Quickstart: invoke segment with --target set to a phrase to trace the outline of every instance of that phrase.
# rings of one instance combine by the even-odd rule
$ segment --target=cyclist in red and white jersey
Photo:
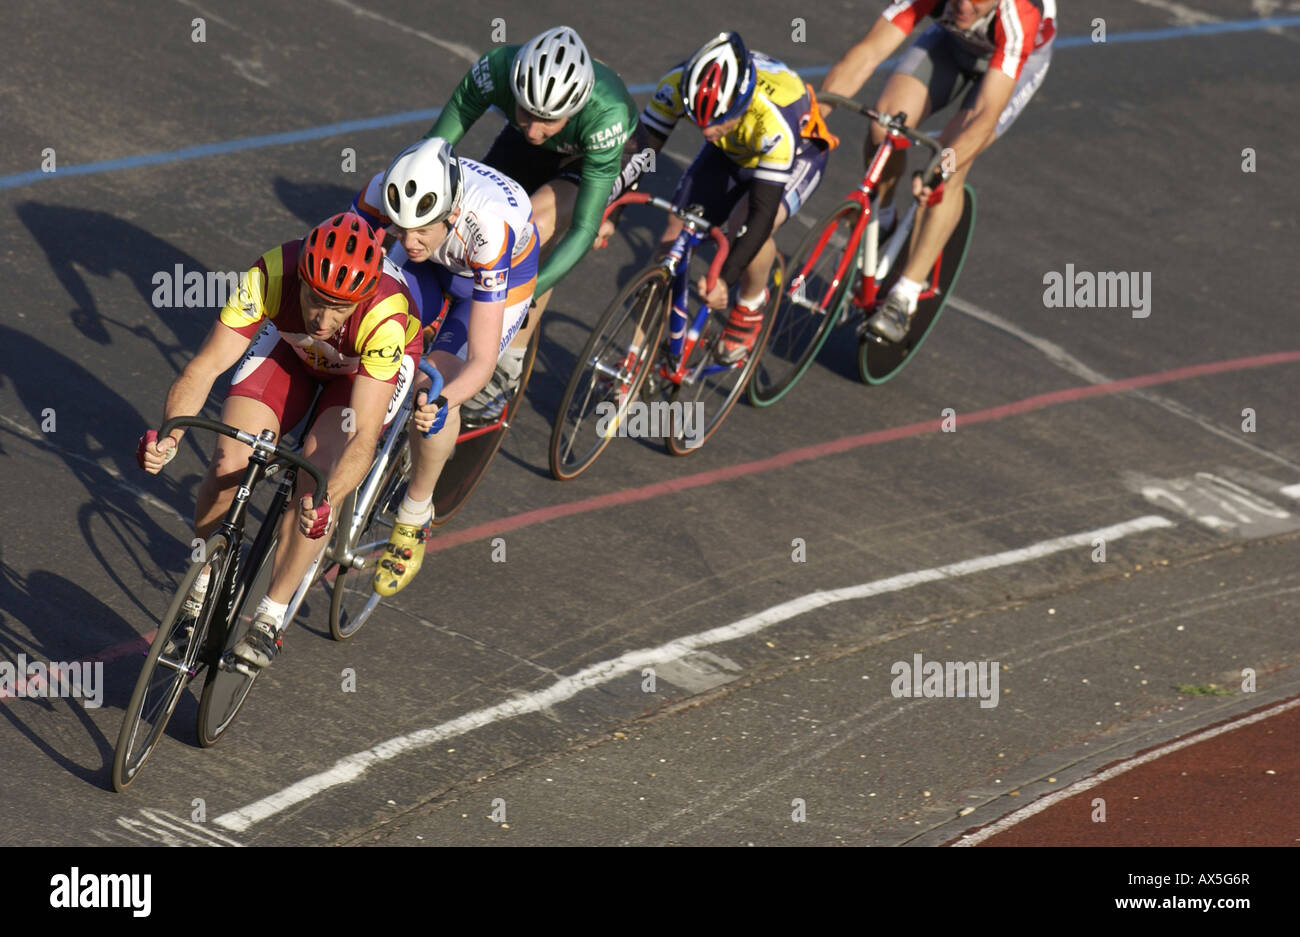
[[[485,164],[457,157],[448,141],[432,136],[403,150],[385,173],[377,174],[353,203],[356,210],[377,226],[390,226],[398,241],[389,251],[390,260],[399,265],[420,311],[421,324],[438,330],[429,357],[446,379],[440,398],[421,404],[416,414],[412,476],[383,558],[375,569],[374,588],[382,595],[391,596],[411,582],[422,562],[434,488],[459,434],[462,406],[489,386],[513,339],[526,322],[537,280],[540,246],[529,197],[517,182]],[[484,423],[494,421],[509,401],[510,391],[500,386],[486,409],[473,414]],[[428,379],[419,374],[417,388],[428,387]],[[422,434],[434,425],[432,437]]]
[[[199,413],[216,379],[239,361],[222,409],[221,420],[255,435],[268,428],[278,436],[302,420],[318,387],[322,387],[315,421],[303,444],[303,454],[325,470],[327,490],[337,502],[353,490],[369,469],[380,433],[396,412],[422,350],[418,319],[407,315],[414,302],[399,269],[384,259],[381,240],[357,214],[343,212],[314,227],[304,239],[284,243],[266,252],[241,278],[200,350],[169,389],[162,420]],[[310,477],[298,477],[299,510],[285,513],[269,591],[256,609],[250,629],[232,651],[249,666],[269,666],[280,648],[287,604],[318,553],[330,523],[330,504],[314,505],[315,483]],[[204,539],[220,524],[246,468],[251,449],[222,435],[200,488],[195,517],[195,534]],[[143,469],[155,475],[175,455],[182,428],[159,440],[153,429],[140,438],[136,456]],[[198,615],[211,571],[205,569],[189,595],[186,610]]]
[[[961,217],[961,188],[976,157],[1007,130],[1045,79],[1056,33],[1056,0],[898,0],[890,4],[865,36],[828,72],[821,89],[845,96],[855,96],[879,64],[891,55],[927,14],[935,21],[900,59],[876,104],[876,110],[892,115],[904,110],[911,128],[960,97],[961,106],[939,135],[946,148],[943,164],[934,179],[913,178],[913,193],[920,201],[912,252],[882,308],[867,322],[872,331],[896,343],[906,336],[926,276]],[[892,206],[885,207],[906,161],[905,151],[895,151],[883,174],[877,203],[883,232],[893,223]],[[884,137],[883,130],[873,123],[866,151],[867,159]],[[942,198],[943,185],[959,197]]]

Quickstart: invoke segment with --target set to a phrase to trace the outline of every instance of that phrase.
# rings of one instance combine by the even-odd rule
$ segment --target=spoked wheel
[[[729,365],[718,362],[714,351],[717,340],[722,333],[729,314],[727,310],[712,311],[686,363],[686,371],[681,383],[672,390],[669,407],[670,431],[666,439],[666,447],[673,455],[687,455],[697,451],[717,429],[746,389],[751,376],[760,365],[774,320],[773,313],[784,292],[785,266],[779,251],[773,263],[767,282],[769,297],[761,328],[752,348],[743,361]]]
[[[786,266],[787,282],[778,297],[767,348],[749,383],[748,398],[756,406],[765,407],[776,403],[793,387],[815,359],[833,329],[855,273],[852,258],[839,279],[834,276],[849,244],[853,229],[862,210],[857,202],[846,200],[809,232]]]
[[[919,301],[907,335],[898,343],[889,342],[864,328],[860,337],[858,363],[860,379],[870,384],[881,384],[893,377],[911,358],[934,326],[954,288],[963,266],[975,222],[976,204],[974,193],[968,184],[962,189],[963,201],[962,214],[954,231],[945,245],[937,263],[937,289],[932,296]],[[893,267],[897,272],[903,269],[905,257],[900,257]],[[927,283],[927,292],[935,279],[933,269]]]
[[[182,581],[153,641],[126,711],[117,742],[112,772],[112,784],[118,792],[124,791],[135,779],[143,765],[158,743],[186,685],[203,668],[199,658],[217,607],[228,547],[226,537],[218,532],[205,544],[205,559],[194,563]],[[205,565],[212,567],[206,600],[197,618],[186,616],[183,607],[192,587]]]
[[[562,398],[552,432],[550,447],[550,465],[553,476],[561,481],[575,478],[590,466],[617,432],[627,413],[627,405],[637,397],[655,359],[671,298],[669,273],[662,267],[651,267],[629,282],[602,316],[580,355]]]
[[[463,409],[461,426],[453,454],[445,465],[436,485],[433,497],[434,511],[433,526],[440,526],[452,517],[467,500],[482,479],[488,467],[504,440],[506,432],[523,402],[524,394],[536,357],[541,331],[539,326],[534,330],[527,347],[518,386],[498,418],[484,425],[470,425],[465,422]]]
[[[262,553],[258,569],[245,569],[246,584],[224,641],[210,640],[204,652],[208,662],[208,672],[201,695],[197,723],[197,733],[200,745],[205,748],[216,744],[235,719],[256,679],[256,673],[247,674],[225,662],[228,652],[247,631],[261,598],[267,594],[270,586],[281,512],[273,510],[263,524],[274,524],[268,546]],[[257,556],[259,552],[255,544],[249,556]],[[221,635],[213,634],[210,638],[217,639]]]
[[[377,488],[372,504],[366,514],[353,528],[347,552],[355,558],[351,564],[339,564],[332,588],[329,617],[331,634],[336,640],[346,640],[358,631],[378,603],[380,597],[373,590],[373,571],[396,519],[411,471],[411,456],[408,440],[400,438],[395,445],[389,463]],[[355,490],[345,502],[342,516],[351,519],[359,492]]]

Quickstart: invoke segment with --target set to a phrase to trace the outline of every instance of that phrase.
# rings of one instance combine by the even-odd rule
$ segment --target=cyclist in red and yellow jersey
[[[369,469],[380,433],[396,412],[422,349],[418,315],[408,316],[414,305],[401,273],[384,257],[381,240],[360,216],[350,212],[332,217],[313,228],[304,239],[287,242],[266,252],[241,278],[204,343],[168,391],[162,420],[199,413],[216,379],[238,362],[220,419],[253,434],[270,428],[277,436],[303,419],[316,391],[322,388],[315,421],[303,444],[303,454],[325,469],[329,495],[340,500],[354,489]],[[311,477],[299,477],[300,508],[284,517],[270,588],[255,612],[250,630],[233,652],[253,668],[268,666],[280,648],[287,604],[309,568],[330,525],[330,504],[314,504],[315,486]],[[195,533],[202,539],[216,529],[247,466],[251,449],[235,440],[219,436],[215,455],[201,484],[195,516]],[[183,429],[159,440],[152,429],[141,438],[136,455],[143,469],[155,474],[174,456]],[[189,598],[195,611],[201,607],[209,576],[205,570]]]

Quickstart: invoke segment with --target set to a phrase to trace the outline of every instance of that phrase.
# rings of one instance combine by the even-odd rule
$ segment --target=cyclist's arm
[[[483,56],[465,74],[425,137],[442,137],[455,146],[493,103],[502,106],[509,120],[513,112],[513,95],[505,81],[507,67],[499,61],[507,52],[507,47],[499,46]],[[511,100],[507,110],[498,100],[502,90]],[[513,60],[513,51],[509,51],[509,57]]]
[[[217,379],[236,363],[248,347],[249,339],[220,321],[216,321],[196,356],[188,363],[169,389],[164,409],[163,423],[177,416],[195,416],[201,411]],[[178,444],[185,430],[177,427],[170,435]]]
[[[735,240],[719,275],[729,287],[735,285],[743,271],[754,258],[773,230],[784,192],[784,183],[755,180],[751,184],[748,196],[748,210],[743,234]]]
[[[355,418],[355,431],[344,447],[337,462],[326,477],[326,487],[332,501],[337,503],[357,486],[364,477],[372,462],[388,404],[394,393],[394,384],[358,372],[353,381],[349,404]]]
[[[449,408],[462,404],[485,387],[491,378],[497,361],[501,338],[505,304],[504,300],[490,302],[474,301],[471,307],[468,330],[467,355],[465,366],[455,378],[445,384],[442,392]]]
[[[992,139],[998,119],[1008,104],[1014,91],[1016,80],[1000,70],[990,69],[981,81],[968,123],[948,145],[955,153],[955,161],[950,163],[948,167],[950,173],[966,166]]]
[[[873,25],[866,36],[851,48],[828,72],[821,86],[821,90],[849,97],[856,95],[878,66],[902,44],[910,32],[910,26],[905,30],[882,15]],[[820,104],[824,116],[830,109],[830,105]]]
[[[631,190],[653,162],[653,154],[659,154],[667,140],[666,136],[640,123],[636,131],[629,139],[625,146],[622,159],[623,165],[620,173],[614,182],[608,201],[612,201]]]
[[[352,210],[362,216],[372,228],[382,232],[391,221],[385,214],[382,207],[382,184],[385,173],[381,172],[373,177],[364,189],[355,196],[352,202]]]
[[[569,229],[553,251],[544,261],[539,272],[536,295],[543,296],[577,264],[592,246],[613,184],[619,173],[622,148],[612,150],[613,159],[595,163],[590,155],[584,160],[582,175]]]

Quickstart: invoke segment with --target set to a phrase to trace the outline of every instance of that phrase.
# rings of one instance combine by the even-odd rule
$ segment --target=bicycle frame
[[[249,463],[218,529],[226,538],[229,544],[224,568],[219,573],[220,590],[216,596],[217,608],[222,614],[220,634],[209,628],[207,651],[220,647],[244,598],[244,591],[249,584],[241,574],[240,567],[244,526],[251,493],[259,483],[287,468],[271,504],[283,504],[291,493],[298,467],[309,470],[325,500],[329,499],[324,477],[308,461],[277,442],[274,432],[264,429],[257,436],[219,422],[200,417],[177,417],[167,422],[160,430],[160,437],[168,435],[177,427],[187,426],[205,429],[228,436],[252,448]],[[250,559],[260,561],[270,539],[275,535],[281,512],[277,509],[268,513],[250,552]],[[295,594],[292,608],[296,611],[306,587],[301,585]],[[198,671],[194,669],[187,673],[192,678]],[[201,656],[210,659],[210,653]]]
[[[719,228],[700,215],[644,193],[630,192],[608,205],[605,211],[605,219],[616,207],[628,204],[651,204],[682,219],[683,227],[660,265],[672,276],[668,347],[669,361],[659,367],[657,376],[678,385],[689,385],[706,376],[743,365],[743,363],[717,364],[705,357],[694,371],[688,371],[686,364],[695,348],[712,311],[702,299],[693,318],[689,315],[689,267],[695,248],[707,238],[712,238],[718,246],[718,251],[710,265],[706,285],[711,289],[716,281],[729,249],[726,237]]]
[[[876,193],[887,162],[896,150],[904,150],[913,145],[913,140],[896,129],[906,119],[902,113],[891,118],[862,107],[855,102],[832,95],[826,100],[849,105],[887,129],[885,138],[877,148],[857,188],[845,198],[860,205],[861,210],[850,235],[848,248],[844,252],[818,307],[828,304],[853,265],[858,277],[856,288],[849,293],[838,311],[837,326],[847,321],[851,309],[867,311],[876,307],[880,289],[910,236],[917,212],[917,203],[912,201],[898,224],[883,252],[879,249],[878,222],[871,208],[871,200]],[[797,302],[807,276],[825,248],[833,230],[828,228],[804,265],[791,279],[788,289]],[[931,272],[930,282],[918,297],[918,302],[937,296],[941,256]],[[922,134],[909,131],[911,135],[934,150],[936,162],[941,152],[939,142]]]

